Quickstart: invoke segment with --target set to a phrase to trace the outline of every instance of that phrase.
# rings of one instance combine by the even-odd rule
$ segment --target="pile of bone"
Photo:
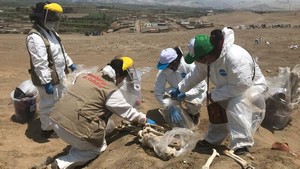
[[[164,160],[168,160],[171,158],[176,157],[190,150],[194,149],[195,146],[198,139],[198,134],[188,129],[184,128],[174,128],[170,131],[166,131],[163,127],[155,125],[152,125],[146,124],[143,129],[138,132],[138,136],[139,142],[143,145],[141,146],[147,147],[153,149],[158,156],[160,158]]]

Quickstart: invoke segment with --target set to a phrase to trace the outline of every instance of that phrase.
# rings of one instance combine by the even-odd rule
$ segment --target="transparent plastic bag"
[[[36,86],[34,86],[31,80],[32,79],[27,79],[29,80],[23,81],[18,87],[17,86],[14,94],[14,98],[19,99],[21,99],[27,97],[33,97],[37,95],[38,94],[38,90],[37,90]]]
[[[266,116],[264,122],[274,129],[275,129],[279,130],[284,129],[288,122],[289,121],[292,110],[291,109],[288,105],[285,99],[285,94],[279,92],[270,97],[266,100]]]
[[[154,150],[159,157],[164,160],[168,160],[172,157],[176,157],[188,151],[190,151],[194,149],[198,140],[199,140],[199,134],[191,131],[191,130],[184,128],[179,128],[175,127],[171,130],[166,132],[157,143],[153,145]],[[171,147],[172,149],[172,154],[171,156],[167,149]]]
[[[76,79],[80,74],[85,73],[91,73],[98,72],[96,71],[100,68],[98,66],[94,66],[88,67],[82,64],[78,64],[76,70],[74,72],[70,72],[67,76],[67,77],[64,82],[65,86],[66,84],[66,89],[74,84]]]
[[[290,68],[286,67],[284,68],[279,66],[278,71],[278,75],[272,78],[265,78],[267,79],[268,91],[265,95],[266,101],[266,115],[264,119],[263,123],[274,129],[280,130],[284,128],[287,124],[289,120],[294,106],[292,106],[291,99],[291,87],[290,74],[291,76]]]
[[[123,84],[120,88],[120,90],[122,93],[127,102],[134,107],[137,108],[140,106],[142,101],[141,84],[142,77],[146,75],[147,73],[151,71],[151,68],[149,67],[140,67],[136,69],[131,69],[129,73],[131,78],[128,78],[124,79]]]
[[[299,103],[300,105],[300,64],[298,64],[292,69],[290,77],[291,99],[291,105],[292,103],[291,107],[294,109],[295,109],[300,107]]]
[[[190,116],[189,116],[187,112],[182,106],[180,101],[169,99],[171,98],[165,98],[170,100],[167,102],[169,103],[168,106],[162,109],[161,110],[160,112],[164,118],[167,123],[172,127],[180,127],[189,129],[193,129],[195,126],[194,122],[193,121]],[[180,112],[180,118],[182,119],[181,121],[177,123],[173,123],[171,119],[171,115],[170,115],[172,110],[175,110],[173,109],[178,109],[176,110]]]
[[[120,88],[120,90],[122,93],[127,102],[131,105],[136,108],[140,106],[141,104],[142,97],[141,90],[141,74],[138,70],[132,69],[129,71],[130,76],[127,77],[129,78],[124,79],[123,84]]]

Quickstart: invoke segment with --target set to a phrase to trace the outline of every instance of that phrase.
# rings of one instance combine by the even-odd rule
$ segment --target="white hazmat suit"
[[[158,74],[157,74],[155,83],[154,88],[154,93],[157,100],[160,104],[162,107],[166,107],[168,104],[169,99],[164,99],[164,94],[165,92],[169,93],[172,89],[176,89],[177,88],[180,81],[185,78],[185,77],[191,70],[195,68],[195,64],[186,64],[183,57],[182,57],[179,64],[178,69],[174,71],[170,69],[159,70]],[[205,79],[198,84],[189,90],[185,92],[186,96],[185,101],[194,105],[198,108],[197,109],[188,111],[188,113],[192,115],[197,115],[195,114],[199,113],[199,109],[201,108],[202,102],[206,97],[206,95],[207,85]],[[167,83],[171,86],[167,88],[166,89]]]
[[[265,78],[256,62],[246,50],[234,43],[234,31],[225,27],[222,31],[224,38],[223,48],[219,58],[214,62],[210,64],[210,70],[209,74],[211,82],[215,87],[211,92],[211,99],[216,102],[219,102],[222,106],[226,108],[226,112],[228,120],[228,123],[222,124],[209,124],[209,129],[205,136],[205,140],[213,144],[221,144],[228,134],[229,132],[229,136],[230,143],[229,148],[233,150],[243,147],[250,147],[254,145],[253,134],[263,120],[265,112],[265,104],[263,94],[267,89]],[[191,73],[187,75],[185,79],[178,84],[180,92],[184,92],[187,91],[207,77],[207,65],[196,62],[196,67]]]
[[[69,66],[73,64],[73,62],[66,52],[64,50],[64,56],[59,42],[56,37],[51,31],[49,35],[49,33],[41,27],[40,28],[44,33],[50,44],[50,49],[52,53],[55,66],[60,82],[58,85],[53,85],[53,94],[46,94],[44,86],[37,86],[39,92],[40,98],[39,110],[40,114],[41,128],[43,130],[51,130],[52,128],[49,122],[49,115],[58,99],[62,97],[62,94],[65,87],[64,83],[64,79],[66,75],[64,71],[65,65]],[[33,33],[28,35],[26,41],[27,39],[27,46],[34,68],[34,70],[39,77],[42,84],[46,84],[51,82],[51,70],[48,66],[49,62],[48,61],[48,56],[46,46],[42,38],[37,33]]]

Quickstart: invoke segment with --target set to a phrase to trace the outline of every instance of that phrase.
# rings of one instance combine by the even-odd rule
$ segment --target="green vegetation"
[[[65,32],[80,32],[93,31],[97,31],[101,32],[101,31],[109,29],[110,26],[113,21],[112,17],[109,16],[109,15],[102,13],[98,12],[100,13],[91,12],[93,13],[89,13],[87,16],[79,17],[81,18],[64,17],[61,22],[60,31]]]
[[[141,17],[141,15],[146,16],[150,18],[167,18],[165,17],[185,19],[191,17],[198,18],[206,14],[207,9],[195,8],[172,6],[150,6],[136,5],[114,4],[95,3],[91,3],[80,1],[73,3],[68,2],[63,0],[58,1],[62,6],[64,10],[63,16],[60,25],[59,32],[64,32],[68,33],[73,32],[84,33],[88,31],[94,31],[99,32],[106,31],[111,28],[112,23],[117,22],[117,18],[134,16],[137,18]],[[3,27],[7,26],[11,28],[17,28],[21,31],[20,25],[22,25],[23,29],[28,29],[31,25],[30,21],[29,16],[36,2],[33,2],[33,0],[23,1],[25,0],[0,0],[0,10],[3,12],[0,12],[0,26]]]

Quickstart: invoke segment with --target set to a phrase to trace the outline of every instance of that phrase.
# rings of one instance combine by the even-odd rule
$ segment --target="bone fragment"
[[[205,165],[202,166],[202,169],[209,169],[209,167],[211,164],[214,158],[217,156],[219,157],[221,155],[214,149],[213,148],[213,152],[211,156],[210,156],[205,164]]]
[[[255,169],[255,167],[251,166],[247,161],[235,154],[234,155],[234,151],[232,150],[225,150],[224,153],[226,155],[233,159],[242,166],[243,169]]]
[[[162,136],[165,134],[163,133],[158,131],[150,127],[144,127],[146,128],[142,131],[149,133],[153,133],[153,134],[158,136]]]
[[[150,148],[154,148],[153,146],[158,144],[163,136],[165,134],[162,132],[157,130],[161,130],[163,128],[151,128],[154,126],[145,126],[144,129],[139,131],[138,134],[139,140],[143,146],[149,147]],[[169,159],[176,156],[175,155],[176,149],[168,146],[167,145],[166,149],[159,149],[155,151],[160,158],[165,159]]]

